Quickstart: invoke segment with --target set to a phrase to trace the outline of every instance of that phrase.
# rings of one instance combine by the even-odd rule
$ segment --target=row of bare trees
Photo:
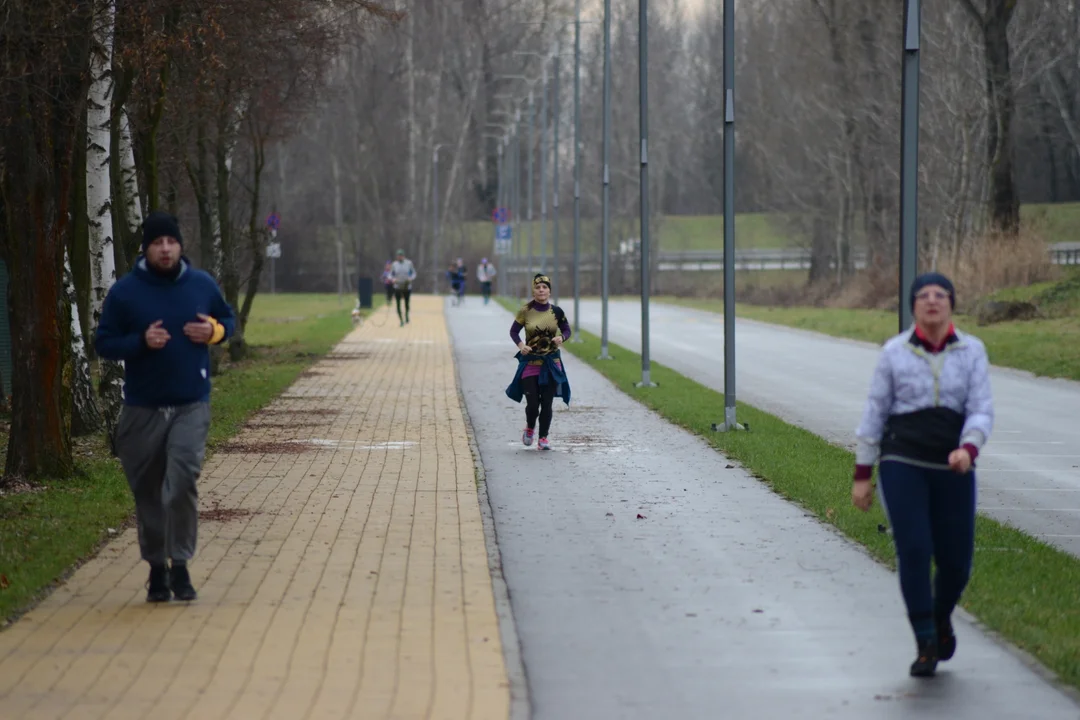
[[[349,265],[371,275],[395,247],[405,247],[429,280],[464,246],[461,220],[489,218],[500,179],[497,149],[507,132],[517,132],[532,152],[536,212],[542,197],[540,169],[550,174],[556,152],[561,161],[564,220],[571,194],[574,0],[328,0],[7,0],[0,8],[0,252],[8,268],[15,371],[8,475],[64,475],[71,470],[70,436],[115,420],[121,368],[97,363],[89,346],[104,294],[138,251],[140,218],[149,208],[164,207],[183,216],[189,252],[218,278],[242,320],[229,352],[244,354],[244,323],[264,273],[266,211],[279,211],[289,272],[318,276],[350,245]],[[866,248],[875,264],[895,258],[898,196],[901,6],[886,0],[777,0],[738,5],[736,206],[742,212],[763,212],[813,249],[813,279],[841,283],[852,273],[852,248]],[[971,238],[990,231],[1011,238],[1021,229],[1020,203],[1080,199],[1080,3],[1053,0],[951,0],[923,4],[920,218],[922,246],[953,255]],[[717,3],[652,0],[650,23],[650,163],[655,217],[720,211],[722,127],[722,25]],[[612,212],[617,241],[633,235],[638,206],[637,2],[612,0]],[[599,215],[602,58],[599,2],[581,2],[581,202],[586,220]],[[528,138],[522,112],[529,91],[551,109],[557,71],[560,113],[536,116],[536,134]],[[587,223],[586,247],[596,247],[596,223]],[[563,142],[551,149],[555,122]],[[519,185],[529,184],[523,157]]]
[[[345,48],[361,44],[377,21],[397,21],[402,12],[370,0],[232,0],[214,3],[198,0],[6,0],[0,8],[0,254],[10,276],[7,306],[11,324],[13,377],[1,379],[11,393],[11,424],[5,473],[6,477],[65,477],[73,471],[71,436],[111,430],[120,411],[122,367],[93,357],[91,342],[106,294],[117,276],[130,268],[139,248],[141,219],[151,208],[166,208],[182,216],[188,252],[217,277],[229,302],[239,311],[238,330],[228,349],[235,359],[245,354],[244,327],[257,289],[266,239],[262,221],[267,150],[297,130],[302,117],[314,108]]]
[[[498,136],[531,87],[539,98],[542,55],[560,52],[562,209],[569,208],[572,141],[573,0],[461,0],[442,2],[416,0],[408,22],[340,59],[333,97],[306,132],[283,147],[291,191],[283,196],[297,241],[317,246],[320,226],[350,227],[358,262],[373,264],[404,244],[426,272],[437,272],[455,254],[453,220],[488,219],[495,200]],[[867,248],[874,263],[892,263],[898,231],[899,118],[903,4],[892,0],[778,0],[738,5],[736,206],[742,212],[765,212],[814,251],[813,279],[843,282],[852,271],[852,247]],[[1020,203],[1080,200],[1080,3],[1057,0],[951,0],[922,4],[920,235],[928,253],[954,253],[972,238],[991,232],[1010,238],[1020,232]],[[650,163],[656,215],[719,213],[722,172],[722,30],[719,3],[652,0],[650,23]],[[638,203],[637,70],[637,2],[612,0],[613,109],[612,214],[631,236]],[[600,2],[582,2],[582,204],[586,218],[600,213],[601,56]],[[439,198],[434,198],[432,151],[441,144]],[[539,213],[539,158],[534,155],[535,214]],[[556,118],[540,119],[550,143]],[[433,231],[435,201],[446,230]],[[334,193],[321,192],[328,177],[339,186]],[[532,151],[543,148],[537,132]]]

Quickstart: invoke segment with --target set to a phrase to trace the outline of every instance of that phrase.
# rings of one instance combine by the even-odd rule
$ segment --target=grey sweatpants
[[[197,481],[201,472],[210,421],[209,403],[201,402],[181,406],[158,408],[124,406],[116,431],[116,448],[135,500],[138,534],[142,558],[152,564],[164,564],[167,559],[187,561],[194,555],[197,537],[198,505]]]

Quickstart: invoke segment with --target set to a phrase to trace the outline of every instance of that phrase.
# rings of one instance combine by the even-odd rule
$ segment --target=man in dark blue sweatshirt
[[[196,595],[187,566],[196,547],[198,510],[197,481],[201,472],[210,420],[210,346],[231,337],[235,324],[233,312],[211,275],[194,268],[183,254],[183,240],[175,216],[155,210],[143,222],[142,252],[132,271],[114,284],[105,300],[94,344],[100,357],[125,363],[124,404],[113,441],[135,499],[139,542],[143,559],[151,565],[147,601],[194,600]]]

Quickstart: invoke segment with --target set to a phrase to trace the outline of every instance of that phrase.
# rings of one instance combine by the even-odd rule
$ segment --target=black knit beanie
[[[170,236],[176,239],[183,246],[183,240],[176,217],[164,211],[153,211],[143,220],[143,232],[142,249],[145,254],[148,245],[159,237]]]
[[[910,295],[910,303],[913,310],[914,307],[916,294],[922,289],[928,286],[935,285],[939,286],[945,290],[949,296],[951,308],[955,308],[956,300],[955,290],[952,281],[942,274],[935,272],[928,272],[916,277],[912,284]]]

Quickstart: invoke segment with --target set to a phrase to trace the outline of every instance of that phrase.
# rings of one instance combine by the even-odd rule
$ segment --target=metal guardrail
[[[1049,251],[1052,259],[1052,263],[1056,265],[1080,265],[1080,248],[1059,248],[1051,247]]]
[[[807,248],[747,248],[736,251],[735,259],[738,270],[786,269],[809,269],[811,260],[811,251]],[[686,251],[660,251],[657,258],[662,270],[717,270],[723,268],[723,250],[690,250]],[[1047,247],[1053,265],[1080,265],[1080,243],[1058,243]],[[852,252],[852,260],[856,267],[866,266],[867,253],[863,249]]]
[[[811,255],[809,248],[747,248],[736,251],[736,269],[744,271],[779,270],[801,270],[810,269]],[[657,269],[662,272],[673,271],[719,271],[723,269],[723,250],[689,250],[685,251],[661,251],[657,253]],[[1057,265],[1080,265],[1080,243],[1058,243],[1048,247],[1051,263]],[[581,258],[581,270],[587,272],[599,269],[599,258],[593,254]],[[867,254],[864,250],[853,251],[852,260],[856,268],[861,269],[866,266]],[[636,268],[636,256],[630,254],[613,258],[613,263]],[[524,266],[524,262],[515,262],[509,258],[502,258],[508,268]],[[569,269],[569,259],[564,257],[559,264],[564,268]],[[539,257],[534,264],[539,264]]]

